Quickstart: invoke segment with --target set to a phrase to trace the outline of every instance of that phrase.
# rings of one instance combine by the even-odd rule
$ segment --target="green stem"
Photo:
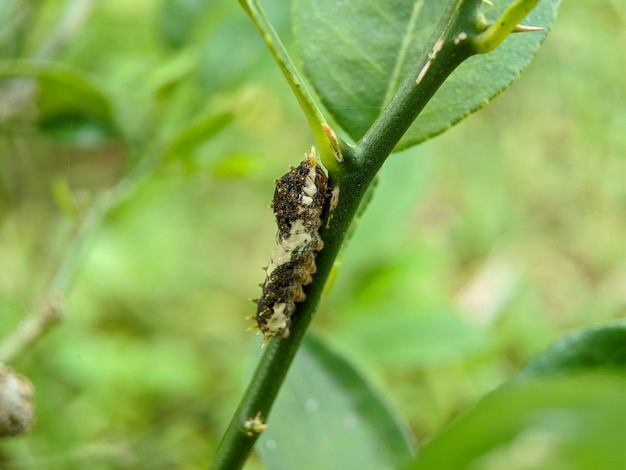
[[[437,28],[431,38],[425,52],[412,71],[404,80],[393,98],[383,110],[380,115],[357,144],[364,168],[371,180],[410,126],[445,80],[461,63],[475,53],[472,43],[469,39],[478,33],[477,29],[481,0],[455,0],[448,5]]]
[[[271,340],[267,346],[254,375],[224,436],[219,450],[210,468],[221,469],[229,469],[242,468],[259,434],[246,432],[245,423],[258,415],[262,420],[267,417],[283,382],[285,376],[302,340],[307,325],[310,321],[311,316],[301,315],[297,322],[292,323],[290,337],[279,341]],[[319,296],[308,295],[309,305],[303,304],[302,308],[312,312],[316,311]]]
[[[477,53],[486,53],[495,49],[516,27],[530,12],[538,4],[539,0],[517,0],[504,11],[501,16],[474,41]]]
[[[70,245],[60,262],[44,296],[37,307],[32,310],[11,334],[0,343],[0,362],[10,363],[16,360],[52,328],[62,320],[65,308],[64,301],[71,289],[79,271],[83,265],[97,238],[108,213],[129,198],[152,171],[158,163],[161,152],[147,151],[143,156],[141,163],[111,190],[105,191],[98,195],[82,220]]]
[[[94,242],[109,207],[109,194],[104,194],[95,202],[84,217],[70,246],[58,267],[45,295],[38,305],[0,345],[0,362],[9,363],[13,362],[26,351],[48,331],[63,318],[64,306],[64,299],[73,284],[78,270]]]
[[[215,470],[234,470],[242,467],[259,434],[246,432],[246,422],[258,416],[266,420],[307,328],[315,313],[336,259],[361,202],[378,171],[408,128],[448,76],[454,71],[456,67],[473,54],[480,52],[475,41],[484,30],[480,8],[482,0],[452,0],[446,9],[428,47],[412,72],[403,82],[395,95],[362,139],[353,147],[339,141],[343,162],[328,168],[331,186],[334,191],[339,191],[338,203],[320,232],[325,246],[316,259],[317,271],[313,283],[305,288],[306,299],[298,308],[292,319],[290,338],[272,339],[269,344],[219,446],[211,468]]]
[[[316,258],[317,271],[314,282],[305,288],[306,300],[298,305],[298,309],[292,318],[290,337],[283,339],[271,339],[263,355],[226,432],[223,437],[211,466],[212,469],[228,470],[241,468],[258,437],[256,433],[245,433],[245,422],[258,415],[265,420],[269,413],[294,358],[302,341],[307,328],[315,313],[334,262],[341,247],[351,221],[358,208],[362,195],[367,189],[367,185],[362,185],[358,179],[349,176],[358,173],[354,167],[351,173],[348,163],[344,171],[338,173],[332,182],[334,187],[341,187],[350,197],[340,198],[339,203],[333,213],[332,223],[320,231],[325,244],[324,248]],[[345,147],[344,154],[351,151],[350,147]]]

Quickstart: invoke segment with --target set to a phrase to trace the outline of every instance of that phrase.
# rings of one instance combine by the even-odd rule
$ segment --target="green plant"
[[[38,424],[32,434],[0,443],[0,466],[8,468],[150,468],[203,466],[223,427],[222,410],[232,405],[223,390],[234,389],[250,335],[243,335],[244,298],[252,295],[254,255],[239,248],[256,244],[261,253],[267,184],[279,172],[269,156],[301,153],[306,138],[285,118],[274,135],[269,128],[277,103],[249,84],[271,82],[250,28],[227,21],[237,5],[165,0],[159,17],[145,5],[106,1],[89,17],[96,2],[76,0],[34,8],[28,1],[10,0],[0,7],[0,17],[13,19],[0,28],[2,106],[0,110],[0,206],[9,222],[1,225],[0,328],[8,333],[0,345],[0,358],[30,378],[37,389]],[[441,431],[441,425],[517,369],[518,364],[561,331],[590,321],[572,313],[538,324],[560,307],[521,303],[489,334],[444,311],[431,298],[452,295],[433,269],[458,257],[457,276],[467,278],[462,263],[486,258],[485,268],[499,265],[469,242],[444,257],[416,251],[401,237],[396,255],[364,253],[366,269],[345,285],[354,267],[354,243],[343,249],[380,200],[387,215],[375,235],[401,232],[411,214],[397,211],[405,192],[384,193],[385,176],[375,189],[377,171],[390,152],[406,149],[442,132],[506,88],[527,64],[547,31],[507,36],[517,17],[500,29],[496,21],[510,2],[451,2],[462,7],[452,30],[465,25],[479,37],[473,45],[456,29],[457,49],[437,46],[446,2],[394,2],[390,5],[296,0],[291,16],[305,80],[299,77],[256,2],[243,4],[268,40],[304,111],[340,202],[323,234],[326,245],[318,257],[318,272],[295,316],[290,339],[270,341],[252,388],[260,393],[243,401],[214,463],[217,468],[242,465],[259,432],[257,452],[267,468],[379,468],[405,465],[418,468],[621,468],[624,324],[613,324],[565,337],[530,363],[522,372]],[[337,279],[346,301],[314,324],[326,333],[324,322],[343,321],[356,334],[321,338],[305,332],[322,292],[331,289],[345,250],[347,262]],[[599,231],[580,258],[588,290],[620,260],[607,261],[606,231]],[[559,184],[534,186],[536,168],[524,154],[523,162],[533,171],[526,204],[532,212],[534,198],[566,202]],[[615,316],[611,300],[590,302],[574,288],[567,291],[594,320]],[[540,1],[524,23],[550,28],[558,2]],[[389,162],[396,171],[395,185],[410,184],[416,158],[396,157]],[[402,420],[394,415],[376,390],[387,383],[388,398],[408,397]],[[611,63],[609,49],[596,44],[593,54],[581,55],[579,76],[592,77],[585,63],[595,54],[608,54],[592,70]],[[504,185],[482,166],[456,180],[477,179],[490,187]],[[498,203],[497,189],[470,219],[483,222]],[[514,126],[517,108],[490,124],[490,134]],[[73,164],[86,156],[96,161],[104,155],[106,164],[73,173]],[[285,27],[283,4],[269,12],[281,34]],[[25,271],[21,267],[22,246],[39,254]],[[38,181],[44,182],[32,198],[40,209],[29,210],[24,198]],[[595,142],[604,142],[594,125],[575,114]],[[404,418],[431,443],[415,445]],[[19,314],[34,296],[42,298],[23,322]],[[515,143],[533,154],[533,133]],[[468,379],[488,370],[493,374],[478,387]],[[427,288],[415,285],[415,272],[434,281]],[[223,237],[221,221],[243,230]],[[12,290],[12,279],[26,278],[27,289]],[[158,23],[162,44],[147,44]],[[588,37],[603,37],[607,17],[603,21]],[[10,237],[14,219],[23,236],[19,242]],[[67,312],[67,322],[40,341]],[[545,282],[545,292],[560,292],[561,286]],[[537,243],[560,235],[558,225]],[[392,375],[382,380],[375,370],[387,367]],[[475,237],[480,231],[469,226],[458,231]],[[488,288],[511,289],[498,278]],[[567,154],[567,143],[560,138],[557,153]],[[256,139],[240,131],[258,126]],[[456,373],[454,364],[463,362],[469,371]],[[365,347],[343,344],[360,337]],[[399,301],[379,305],[377,297]],[[204,188],[197,193],[171,188]],[[223,295],[223,284],[236,295]],[[358,369],[378,385],[372,387]],[[54,210],[45,204],[54,196]]]
[[[213,468],[239,468],[264,427],[253,432],[243,432],[252,416],[257,421],[267,417],[289,367],[305,336],[305,331],[314,314],[353,221],[363,207],[379,169],[391,153],[417,143],[441,132],[484,104],[512,82],[525,66],[545,35],[541,34],[526,42],[510,40],[510,48],[493,57],[490,62],[477,60],[461,71],[435,99],[425,118],[420,120],[419,115],[453,71],[470,57],[494,51],[512,31],[541,33],[553,21],[559,2],[516,1],[489,22],[482,12],[482,1],[453,0],[444,8],[435,2],[401,2],[396,5],[374,7],[364,2],[342,4],[302,1],[294,2],[295,29],[304,63],[303,69],[328,112],[355,143],[351,144],[339,138],[325,120],[256,1],[242,0],[242,4],[255,23],[290,84],[311,125],[336,198],[321,232],[326,248],[317,256],[317,273],[312,284],[306,290],[307,298],[293,318],[291,337],[271,341],[221,443]],[[473,460],[467,455],[455,462],[442,456],[436,465],[423,458],[417,461],[415,468],[460,468]],[[401,446],[394,452],[388,449],[396,466],[411,453]],[[522,27],[517,25],[536,7],[534,20],[543,27]],[[439,20],[427,42],[424,36],[435,19]],[[405,31],[404,36],[394,37],[394,31]],[[445,450],[456,452],[453,444]]]

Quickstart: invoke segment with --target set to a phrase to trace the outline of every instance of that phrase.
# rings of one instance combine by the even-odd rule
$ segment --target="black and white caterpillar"
[[[295,310],[295,303],[303,301],[305,297],[303,286],[310,284],[316,271],[315,256],[324,246],[318,231],[321,225],[321,216],[328,198],[328,179],[318,163],[314,147],[300,165],[294,168],[277,180],[272,206],[278,227],[276,243],[271,253],[271,259],[266,269],[266,278],[262,286],[262,298],[253,300],[258,304],[255,318],[259,331],[264,334],[266,342],[270,337],[286,338],[290,332],[291,317]]]

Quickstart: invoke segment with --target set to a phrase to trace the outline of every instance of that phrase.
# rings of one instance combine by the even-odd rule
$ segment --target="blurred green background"
[[[84,259],[68,297],[65,320],[11,366],[34,381],[39,422],[31,434],[0,442],[1,468],[200,468],[209,462],[257,357],[261,339],[245,331],[244,317],[255,311],[246,299],[257,296],[276,228],[268,205],[273,193],[273,180],[302,159],[313,140],[297,104],[253,27],[236,1],[167,0],[51,1],[4,0],[0,5],[0,339],[9,335],[41,298],[76,231],[76,226],[98,194],[115,187],[145,156],[167,154],[109,215]],[[551,34],[524,76],[493,103],[435,140],[392,157],[383,169],[375,197],[346,252],[335,286],[323,303],[311,329],[360,368],[410,424],[418,439],[427,438],[476,399],[517,371],[525,361],[567,331],[624,316],[626,275],[624,235],[625,149],[626,134],[624,3],[617,0],[566,0]],[[289,47],[289,8],[282,2],[265,2],[269,15]]]

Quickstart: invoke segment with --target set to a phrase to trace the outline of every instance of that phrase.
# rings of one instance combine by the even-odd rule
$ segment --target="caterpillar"
[[[257,324],[253,329],[257,328],[265,337],[264,345],[271,337],[285,338],[289,336],[291,319],[296,307],[295,302],[301,302],[306,298],[302,287],[311,283],[316,270],[315,255],[324,247],[318,231],[321,225],[321,216],[328,199],[328,178],[318,164],[314,147],[310,153],[306,155],[304,161],[277,180],[272,205],[278,227],[275,245],[272,250],[270,262],[265,269],[266,278],[262,286],[262,297],[253,301],[257,303],[257,312],[253,318]]]

